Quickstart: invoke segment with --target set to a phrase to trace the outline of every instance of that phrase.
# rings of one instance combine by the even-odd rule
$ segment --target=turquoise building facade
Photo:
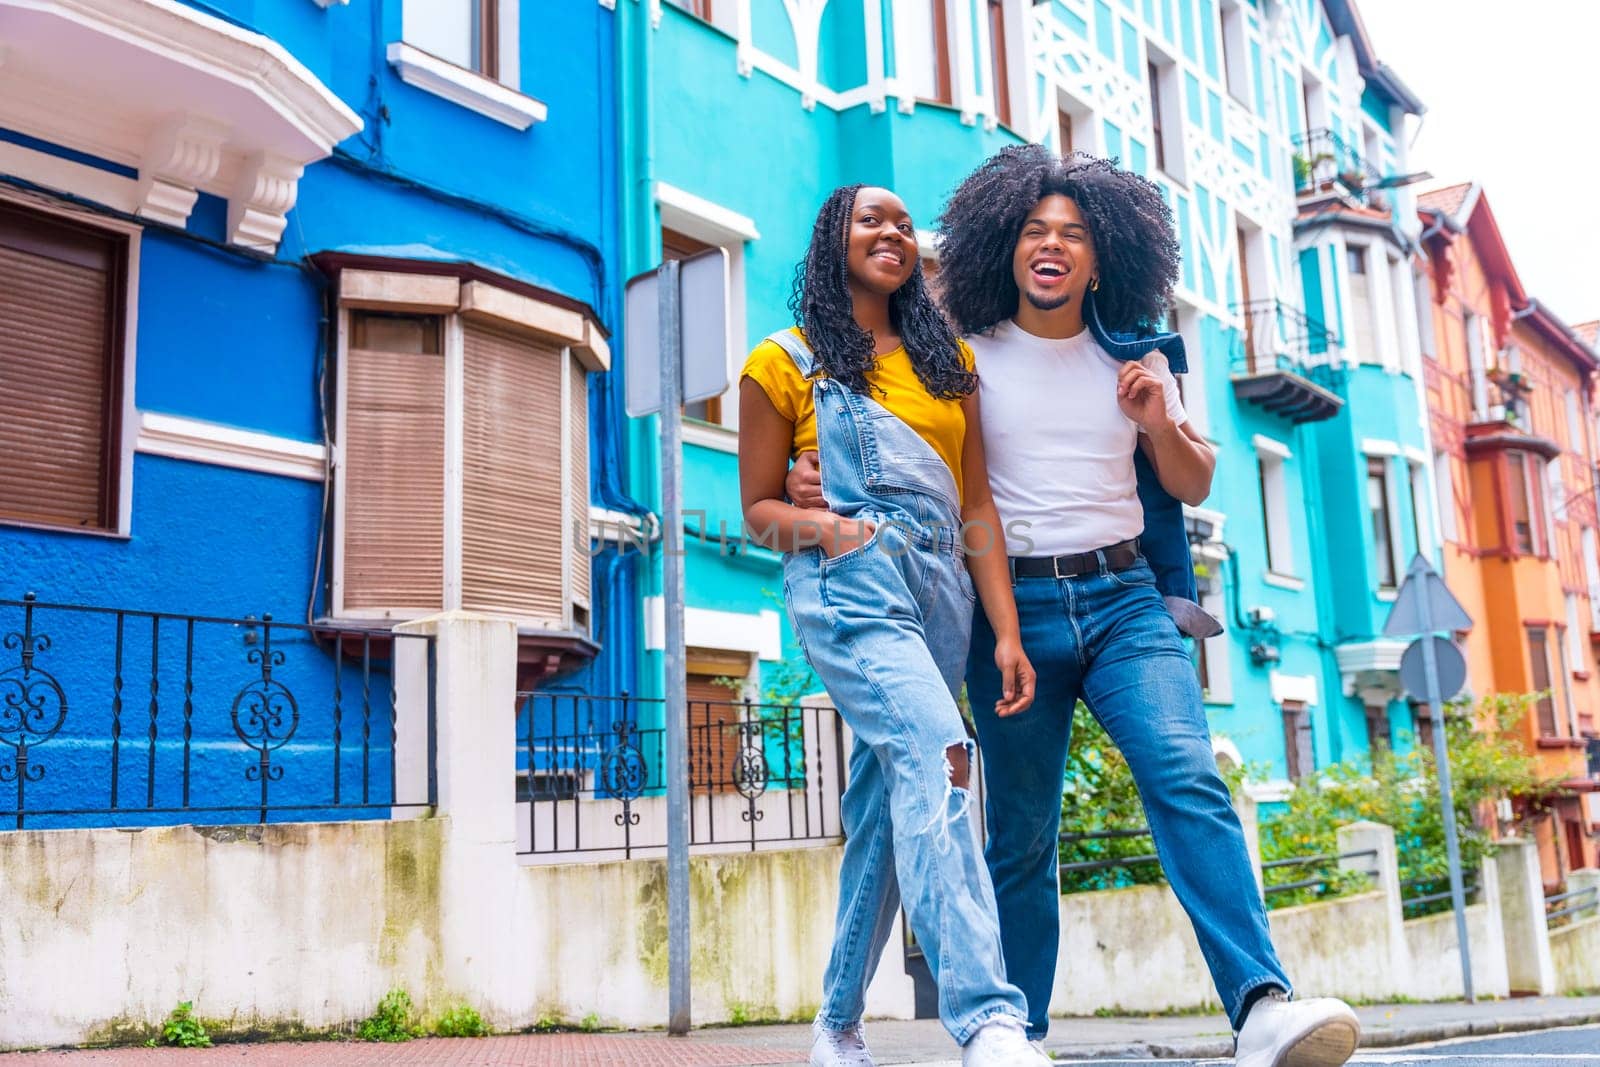
[[[1260,797],[1276,800],[1297,776],[1403,738],[1410,725],[1395,682],[1399,647],[1376,636],[1412,551],[1434,552],[1433,489],[1420,374],[1414,201],[1406,187],[1405,124],[1422,106],[1375,54],[1352,4],[1333,0],[831,0],[685,0],[684,6],[621,3],[622,99],[638,103],[623,127],[626,275],[710,244],[729,249],[734,364],[763,334],[791,323],[784,303],[817,206],[833,186],[858,180],[896,188],[926,230],[953,184],[989,152],[1020,140],[1115,158],[1159,184],[1172,205],[1185,255],[1172,321],[1198,355],[1183,386],[1190,417],[1219,449],[1214,493],[1189,519],[1204,602],[1229,628],[1195,652],[1220,755],[1261,768]],[[806,691],[782,610],[778,556],[739,544],[735,392],[695,409],[685,442],[691,688],[713,676],[734,677],[750,696]],[[654,423],[633,424],[631,490],[656,505]],[[646,646],[660,645],[654,599],[644,600]],[[648,653],[641,674],[659,685],[659,653]]]

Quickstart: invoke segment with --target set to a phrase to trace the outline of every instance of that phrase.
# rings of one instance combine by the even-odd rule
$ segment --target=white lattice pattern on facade
[[[1030,36],[1034,69],[1043,79],[1035,88],[1042,90],[1035,102],[1034,128],[1047,132],[1047,141],[1055,140],[1056,88],[1062,88],[1127,134],[1139,135],[1147,144],[1151,138],[1147,89],[1113,62],[1100,55],[1091,43],[1073,34],[1055,18],[1048,6],[1042,5],[1032,10],[1033,30]],[[1087,22],[1087,4],[1069,2],[1065,6],[1075,10],[1081,7]]]

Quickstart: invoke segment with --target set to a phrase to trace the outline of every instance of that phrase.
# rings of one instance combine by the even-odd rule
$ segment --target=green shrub
[[[361,1023],[357,1035],[361,1040],[377,1042],[405,1042],[420,1034],[415,1022],[413,1005],[408,993],[402,989],[394,988],[384,995],[373,1015]]]
[[[442,1037],[486,1037],[492,1032],[475,1008],[462,1002],[448,1007],[435,1023],[431,1031],[436,1035]]]

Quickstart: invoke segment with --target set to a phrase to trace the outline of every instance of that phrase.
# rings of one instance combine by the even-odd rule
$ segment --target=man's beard
[[[1038,310],[1048,312],[1061,308],[1070,302],[1074,295],[1070,292],[1064,292],[1055,296],[1042,296],[1024,288],[1024,295],[1028,302]]]

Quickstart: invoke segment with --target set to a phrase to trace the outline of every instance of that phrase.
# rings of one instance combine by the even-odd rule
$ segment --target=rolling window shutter
[[[344,449],[343,605],[352,609],[385,609],[400,613],[439,610],[443,605],[444,515],[445,364],[436,342],[410,346],[403,341],[420,327],[437,332],[437,320],[371,317],[372,330],[354,329],[346,361],[347,374]],[[386,351],[420,347],[423,351]]]
[[[0,517],[55,526],[108,529],[115,527],[116,427],[120,399],[116,376],[123,242],[18,211],[0,208],[0,458]]]
[[[565,586],[567,563],[563,555],[563,498],[567,489],[558,452],[563,436],[562,351],[469,322],[464,333],[464,376],[462,603],[464,609],[533,619],[553,627],[565,627]]]
[[[586,609],[590,606],[591,563],[589,529],[589,492],[587,374],[576,358],[569,356],[569,381],[568,392],[569,428],[568,451],[569,475],[569,510],[572,530],[570,595],[574,603]]]

